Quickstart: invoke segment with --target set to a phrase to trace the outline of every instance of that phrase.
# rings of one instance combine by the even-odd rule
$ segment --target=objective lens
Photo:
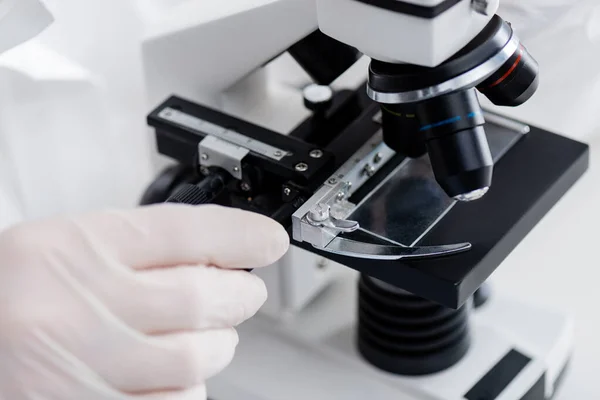
[[[426,154],[427,150],[425,136],[419,131],[420,123],[416,114],[416,104],[406,104],[382,105],[382,126],[384,141],[386,145],[396,152],[407,156],[411,158],[418,158]]]
[[[439,184],[449,196],[460,201],[472,201],[480,198],[491,188],[493,171],[493,160],[485,132],[483,126],[485,122],[475,89],[466,90],[435,98],[421,103],[417,103],[416,112],[421,125],[419,130],[427,140],[427,146],[433,171]]]
[[[539,85],[539,65],[522,44],[519,48],[501,68],[478,86],[478,90],[497,106],[518,106],[529,100],[535,93]]]
[[[402,154],[416,159],[428,151],[437,182],[449,196],[460,201],[472,201],[483,197],[492,185],[493,160],[484,129],[485,122],[477,96],[477,90],[499,106],[518,106],[529,100],[536,92],[539,84],[539,65],[518,39],[509,24],[498,16],[494,16],[484,30],[461,50],[445,62],[433,68],[407,64],[395,64],[373,59],[369,68],[368,95],[374,100],[381,103],[384,140],[389,147]],[[507,48],[516,49],[499,69],[496,63],[496,56],[501,56],[504,61]],[[431,97],[451,90],[455,91],[436,97]],[[472,74],[472,82],[465,81]],[[491,70],[498,68],[489,76]]]

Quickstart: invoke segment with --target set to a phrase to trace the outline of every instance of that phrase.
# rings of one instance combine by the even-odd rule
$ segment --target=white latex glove
[[[196,400],[205,399],[205,380],[221,371],[231,361],[238,339],[234,327],[255,314],[266,299],[266,290],[262,281],[251,273],[235,269],[250,269],[272,264],[282,256],[288,248],[289,240],[283,228],[274,221],[256,214],[214,206],[192,207],[177,205],[161,205],[124,212],[106,212],[71,218],[54,219],[23,224],[0,234],[0,400],[122,400],[127,399]]]

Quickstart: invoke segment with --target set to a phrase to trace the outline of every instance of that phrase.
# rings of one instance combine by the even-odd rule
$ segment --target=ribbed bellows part
[[[470,345],[469,314],[470,305],[457,310],[449,309],[363,275],[359,283],[358,348],[363,357],[374,366],[391,373],[408,376],[425,375],[443,371],[451,367],[461,360],[468,350]]]

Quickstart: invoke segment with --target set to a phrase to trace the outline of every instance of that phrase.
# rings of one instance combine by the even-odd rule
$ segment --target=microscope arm
[[[242,80],[318,28],[327,35],[361,51],[365,55],[376,59],[434,67],[453,55],[481,31],[491,19],[497,8],[499,0],[487,0],[486,15],[474,10],[471,1],[465,0],[442,12],[445,6],[456,0],[264,0],[252,4],[247,0],[230,0],[226,6],[214,2],[190,0],[162,11],[160,19],[147,22],[143,53],[152,106],[174,93],[193,99],[205,101],[206,97],[224,92]],[[409,14],[416,9],[420,12],[438,13],[432,18],[422,18]],[[397,12],[398,4],[403,4],[408,5],[408,12]],[[390,3],[392,10],[380,6]]]
[[[142,50],[149,89],[150,103],[154,105],[175,93],[194,100],[209,102],[206,98],[224,92],[285,51],[293,44],[317,29],[317,20],[314,0],[264,0],[251,2],[247,0],[228,0],[226,5],[216,1],[189,0],[185,3],[164,10],[159,20],[148,21]]]

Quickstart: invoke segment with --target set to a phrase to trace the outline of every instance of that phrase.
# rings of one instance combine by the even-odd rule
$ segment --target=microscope
[[[208,383],[211,400],[389,399],[400,400],[548,400],[555,397],[572,351],[573,325],[568,316],[515,300],[508,294],[490,292],[486,280],[589,167],[589,150],[587,145],[518,121],[481,106],[482,97],[499,107],[517,107],[535,95],[542,70],[509,23],[497,15],[498,0],[285,0],[244,7],[226,16],[192,19],[194,5],[179,9],[180,26],[159,29],[145,39],[144,51],[150,97],[158,106],[147,116],[160,154],[173,161],[145,192],[142,204],[169,202],[197,205],[215,203],[268,215],[287,228],[294,246],[277,266],[258,272],[269,288],[270,298],[259,315],[239,328],[241,341],[232,365]]]

